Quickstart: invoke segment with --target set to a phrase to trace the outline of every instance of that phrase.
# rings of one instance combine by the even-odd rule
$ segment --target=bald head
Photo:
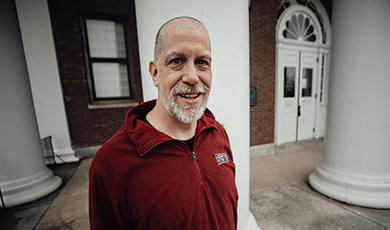
[[[154,62],[157,64],[161,54],[165,47],[165,34],[170,32],[168,31],[176,30],[189,29],[194,31],[195,32],[202,32],[206,34],[209,39],[209,36],[206,28],[203,24],[203,23],[196,19],[191,17],[177,17],[168,21],[161,26],[157,33],[155,41],[154,54]],[[210,42],[209,40],[209,44],[210,46]]]

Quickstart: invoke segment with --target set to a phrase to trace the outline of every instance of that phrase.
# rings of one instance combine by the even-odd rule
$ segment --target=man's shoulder
[[[221,123],[217,121],[214,115],[211,111],[211,110],[207,108],[205,111],[203,116],[202,119],[205,124],[209,126],[213,126],[220,130],[224,132],[226,132],[225,128],[224,127]]]
[[[120,128],[106,143],[101,146],[94,157],[93,164],[97,165],[102,168],[110,167],[124,163],[124,159],[130,158],[134,155],[135,151],[133,146],[128,137],[125,127]]]

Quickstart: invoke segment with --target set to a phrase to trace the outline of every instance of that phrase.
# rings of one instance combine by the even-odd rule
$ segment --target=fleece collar
[[[144,122],[142,118],[146,116],[147,113],[153,109],[156,103],[156,99],[139,104],[128,111],[125,124],[127,134],[129,138],[131,143],[133,143],[139,155],[142,156],[148,153],[152,149],[158,145],[168,141],[176,140],[169,136],[157,130]],[[202,132],[207,129],[213,128],[217,129],[217,123],[213,115],[209,109],[206,110],[201,118],[198,122],[196,132],[196,136]]]

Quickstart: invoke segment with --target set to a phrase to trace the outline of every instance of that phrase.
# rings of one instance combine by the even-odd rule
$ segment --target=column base
[[[328,168],[322,164],[317,166],[316,171],[309,176],[309,182],[312,187],[319,192],[327,196],[346,203],[373,208],[386,209],[390,208],[390,178],[383,179],[367,178],[360,177],[344,174],[342,172],[338,172]]]
[[[80,159],[76,156],[76,152],[71,148],[67,148],[69,149],[54,149],[55,157],[55,162],[58,164],[65,163],[78,162],[79,160]]]
[[[4,203],[4,207],[2,202],[0,202],[0,207],[3,208],[7,208],[15,206],[39,199],[44,196],[49,194],[55,190],[61,185],[62,181],[60,177],[54,175],[52,171],[46,167],[42,171],[16,180],[8,181],[4,181],[0,183],[0,187]]]

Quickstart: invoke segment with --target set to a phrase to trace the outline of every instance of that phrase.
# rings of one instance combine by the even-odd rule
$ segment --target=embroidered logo
[[[218,164],[219,165],[220,165],[224,163],[228,163],[229,162],[229,158],[228,158],[226,153],[218,153],[216,154],[215,155],[216,160]]]

